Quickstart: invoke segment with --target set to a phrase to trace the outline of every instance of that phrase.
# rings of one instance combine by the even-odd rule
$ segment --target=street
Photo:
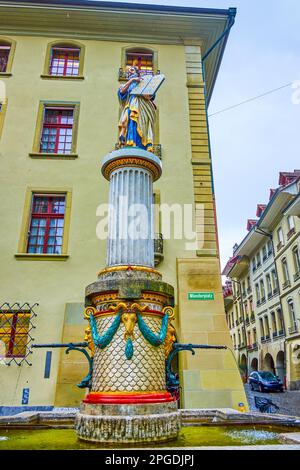
[[[248,384],[245,384],[245,390],[248,400],[251,411],[259,411],[255,406],[254,397],[257,396],[261,397],[265,397],[271,400],[275,404],[280,408],[276,413],[294,416],[300,416],[300,391],[286,391],[283,393],[274,392],[272,393],[263,393],[256,391],[251,391],[251,390]]]

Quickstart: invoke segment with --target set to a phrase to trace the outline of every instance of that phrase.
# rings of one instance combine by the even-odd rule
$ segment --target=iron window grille
[[[22,305],[18,303],[10,304],[6,302],[0,305],[0,341],[3,346],[4,343],[3,351],[1,350],[1,362],[4,361],[4,364],[9,366],[13,363],[20,366],[24,363],[30,366],[33,364],[29,361],[29,356],[32,354],[31,345],[34,340],[32,335],[34,328],[35,330],[34,320],[37,315],[34,309],[39,305],[36,303],[31,306],[28,302]]]

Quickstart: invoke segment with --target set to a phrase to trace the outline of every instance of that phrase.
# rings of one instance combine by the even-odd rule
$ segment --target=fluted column
[[[111,153],[104,159],[102,170],[103,174],[110,181],[109,200],[109,231],[107,247],[107,266],[130,265],[154,267],[154,239],[153,234],[154,230],[153,207],[153,180],[158,179],[161,173],[161,162],[155,155],[140,149],[126,148]]]
[[[153,229],[152,198],[153,190],[152,173],[142,168],[127,167],[123,167],[112,172],[110,176],[110,190],[109,201],[110,205],[109,216],[109,237],[107,247],[107,266],[122,265],[129,265],[154,266]]]

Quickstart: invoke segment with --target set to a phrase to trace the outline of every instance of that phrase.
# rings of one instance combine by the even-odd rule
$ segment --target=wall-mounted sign
[[[29,388],[24,388],[22,394],[22,405],[28,405],[29,401]]]
[[[214,293],[212,292],[189,292],[188,295],[188,300],[194,300],[207,301],[214,300],[215,298]]]

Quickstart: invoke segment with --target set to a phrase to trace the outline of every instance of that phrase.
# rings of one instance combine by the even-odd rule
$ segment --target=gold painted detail
[[[163,309],[163,313],[169,315],[168,327],[164,346],[165,350],[165,357],[166,359],[169,355],[173,347],[173,345],[176,340],[176,331],[174,327],[171,322],[175,317],[175,312],[173,308],[168,306],[169,307],[167,307]]]
[[[121,320],[125,327],[125,331],[124,336],[125,342],[129,338],[133,340],[135,339],[134,334],[134,328],[137,321],[137,317],[136,313],[126,313],[128,312],[122,314]]]
[[[127,266],[116,266],[108,267],[99,271],[98,276],[108,273],[118,271],[140,271],[147,272],[159,275],[161,275],[159,271],[153,268],[145,266],[125,265]]]
[[[88,344],[88,347],[91,352],[91,356],[93,357],[95,352],[95,346],[93,340],[90,323],[89,323],[87,327],[86,326],[85,331],[84,342],[85,340]],[[84,311],[84,318],[85,320],[89,320],[90,319],[90,315],[95,315],[96,311],[97,310],[93,307],[86,307]]]
[[[102,169],[103,176],[108,180],[109,180],[111,172],[119,168],[128,166],[132,167],[136,167],[143,168],[151,172],[153,177],[154,181],[160,178],[161,170],[158,166],[151,162],[142,158],[134,157],[124,157],[117,159],[110,162]]]

